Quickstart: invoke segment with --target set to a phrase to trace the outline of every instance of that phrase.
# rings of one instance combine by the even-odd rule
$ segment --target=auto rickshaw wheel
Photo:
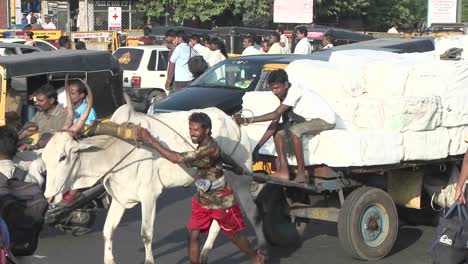
[[[346,199],[339,213],[338,226],[338,233],[341,244],[344,249],[355,258],[363,260],[375,260],[383,258],[389,253],[393,246],[397,236],[398,230],[398,217],[396,207],[391,197],[384,191],[378,188],[362,187],[353,191]]]
[[[257,199],[261,206],[262,213],[263,228],[266,238],[270,244],[278,246],[289,247],[298,245],[301,241],[302,236],[306,229],[309,219],[298,218],[292,219],[289,214],[289,204],[287,200],[288,199],[293,202],[308,203],[308,195],[300,195],[304,192],[298,189],[287,189],[279,185],[267,184],[261,191]]]

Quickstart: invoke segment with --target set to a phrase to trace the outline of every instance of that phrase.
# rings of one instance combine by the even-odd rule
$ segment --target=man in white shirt
[[[294,50],[294,54],[310,54],[312,51],[312,47],[309,42],[307,38],[307,36],[308,32],[306,27],[301,26],[296,28],[296,38],[298,41]]]
[[[280,35],[280,46],[282,47],[284,55],[285,54],[289,54],[291,51],[290,52],[289,40],[285,34],[284,33],[284,29],[280,27],[275,31],[278,32]]]
[[[334,41],[334,39],[330,32],[326,32],[323,36],[322,42],[321,45],[321,49],[330,49],[334,47],[333,43]]]
[[[261,53],[254,45],[254,40],[251,36],[247,36],[243,38],[243,42],[242,42],[244,49],[241,55],[241,56],[256,55],[260,55]]]
[[[196,34],[193,34],[189,39],[189,45],[193,50],[194,55],[198,55],[202,56],[207,63],[212,52],[209,48],[200,44],[200,36]]]
[[[42,25],[43,29],[55,30],[56,28],[56,27],[51,20],[51,17],[50,16],[46,16],[44,19],[44,24]]]
[[[186,87],[190,84],[193,79],[193,77],[188,67],[188,62],[192,54],[192,50],[190,46],[184,41],[185,35],[184,31],[178,30],[174,39],[174,43],[177,45],[174,50],[170,58],[166,83],[165,88],[173,93],[181,89]],[[175,79],[171,87],[172,77]]]
[[[290,137],[297,162],[297,172],[295,180],[299,183],[308,183],[308,177],[305,171],[305,163],[301,136],[305,134],[317,135],[324,130],[329,130],[334,128],[336,123],[334,111],[324,99],[313,91],[304,89],[289,83],[288,76],[283,69],[272,71],[268,79],[268,83],[274,94],[281,102],[280,106],[274,111],[264,115],[247,118],[243,118],[239,115],[235,115],[237,124],[272,121],[267,130],[254,149],[252,154],[255,161],[259,150],[268,139],[273,135],[276,151],[278,156],[277,161],[277,170],[272,176],[285,180],[290,180],[290,176],[285,147],[285,138]],[[278,123],[282,117],[283,123]],[[293,120],[291,125],[289,120]]]

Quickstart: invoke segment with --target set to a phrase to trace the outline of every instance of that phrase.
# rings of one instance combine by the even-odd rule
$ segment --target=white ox
[[[169,188],[190,185],[194,180],[194,171],[181,165],[175,164],[161,157],[157,151],[144,147],[136,148],[131,144],[119,139],[109,136],[98,136],[87,138],[77,141],[68,132],[57,132],[44,149],[42,156],[47,168],[47,180],[45,194],[47,198],[58,196],[71,189],[77,189],[93,186],[107,171],[112,170],[103,180],[107,191],[113,198],[106,220],[103,232],[105,242],[104,255],[104,263],[115,263],[112,251],[112,239],[114,230],[118,225],[126,208],[131,208],[140,202],[142,210],[141,236],[145,247],[145,263],[153,263],[154,259],[151,246],[153,238],[153,225],[155,217],[157,199],[164,189]],[[188,118],[191,112],[164,113],[150,116],[134,112],[131,106],[125,105],[116,110],[111,120],[116,123],[131,122],[149,129],[153,136],[173,150],[180,152],[193,150],[195,146],[192,145],[188,131]],[[216,108],[209,108],[200,111],[208,114],[212,120],[212,133],[224,153],[230,154],[234,161],[246,168],[251,168],[251,147],[247,134],[228,116]],[[226,173],[226,177],[256,233],[259,250],[266,250],[266,243],[257,209],[250,191],[251,178],[230,173]],[[207,254],[213,243],[219,231],[219,226],[213,223],[209,236],[202,252],[202,260],[206,261]]]

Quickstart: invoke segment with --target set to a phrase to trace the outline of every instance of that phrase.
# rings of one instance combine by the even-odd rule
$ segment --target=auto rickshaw
[[[91,88],[94,98],[93,106],[99,120],[84,130],[104,124],[110,124],[104,121],[112,115],[115,110],[124,103],[124,99],[122,87],[122,71],[116,58],[106,51],[91,51],[60,50],[52,52],[40,52],[23,55],[0,57],[0,127],[10,122],[6,117],[6,112],[15,111],[22,124],[30,120],[35,111],[33,104],[33,95],[36,89],[47,83],[58,89],[63,87],[67,75],[69,80],[78,79],[85,80]],[[108,208],[109,201],[105,190],[101,182],[85,191],[83,197],[87,197],[74,207],[54,211],[48,210],[44,218],[45,223],[75,235],[79,235],[89,232],[96,219],[96,213],[99,208]],[[34,145],[41,135],[28,130],[33,136],[29,138]],[[17,155],[18,161],[22,161]],[[14,106],[8,104],[13,102]]]
[[[124,103],[122,83],[122,71],[116,58],[107,52],[95,51],[58,50],[52,53],[46,52],[40,52],[22,55],[12,56],[4,56],[0,57],[0,74],[1,78],[0,95],[0,126],[10,123],[6,117],[8,112],[15,111],[20,118],[20,123],[24,124],[34,115],[35,111],[33,104],[33,96],[34,91],[44,84],[49,83],[58,89],[64,86],[65,77],[68,73],[70,79],[85,79],[91,87],[95,100],[94,108],[99,119],[110,116],[118,107]],[[15,106],[7,105],[14,100]]]
[[[260,29],[256,28],[238,27],[219,27],[213,29],[218,35],[218,37],[224,41],[226,45],[226,49],[229,57],[234,57],[239,56],[242,52],[243,48],[242,44],[243,38],[249,34],[255,34],[255,41],[258,45],[264,40],[269,37],[269,35],[275,30]]]

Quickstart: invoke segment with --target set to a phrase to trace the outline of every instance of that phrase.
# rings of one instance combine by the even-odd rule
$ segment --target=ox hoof
[[[144,263],[145,264],[154,264],[154,260],[152,258],[151,260],[147,259],[146,259]]]
[[[105,258],[104,263],[105,264],[115,264],[115,262],[113,258]]]

